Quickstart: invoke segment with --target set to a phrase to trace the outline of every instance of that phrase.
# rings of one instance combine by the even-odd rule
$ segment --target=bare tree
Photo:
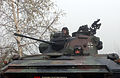
[[[6,49],[7,47],[11,48],[15,48],[10,50],[12,50],[18,52],[21,58],[23,56],[23,52],[25,53],[34,54],[38,53],[38,47],[39,43],[36,41],[31,40],[23,38],[17,37],[16,37],[12,34],[17,33],[22,34],[37,38],[42,39],[49,39],[48,36],[49,36],[51,32],[53,32],[57,30],[54,26],[58,24],[58,19],[63,15],[62,11],[58,9],[52,0],[0,0],[0,33],[1,31],[0,38],[0,43],[1,43],[0,47]],[[0,52],[3,53],[3,49],[0,49],[1,50]]]

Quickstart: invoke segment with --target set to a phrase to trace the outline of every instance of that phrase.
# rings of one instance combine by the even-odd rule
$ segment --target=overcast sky
[[[90,26],[93,22],[94,21],[98,19],[101,19],[102,26],[101,27],[99,31],[98,29],[96,36],[99,36],[103,42],[104,43],[104,47],[103,50],[100,51],[100,53],[106,53],[114,51],[119,51],[120,49],[120,33],[119,35],[120,31],[120,0],[55,0],[56,3],[58,7],[62,9],[66,14],[65,16],[61,18],[61,26],[67,26],[69,28],[70,32],[71,33],[78,30],[79,26],[87,24]]]

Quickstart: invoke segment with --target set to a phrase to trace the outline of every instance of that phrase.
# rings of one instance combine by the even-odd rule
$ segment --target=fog
[[[103,43],[104,48],[100,51],[98,52],[101,53],[109,53],[114,52],[119,53],[120,51],[120,44],[119,39],[120,41],[120,34],[119,36],[120,30],[120,0],[55,0],[56,3],[59,8],[63,10],[66,14],[62,17],[60,22],[62,27],[59,28],[61,28],[65,26],[69,28],[70,32],[71,33],[78,30],[79,26],[87,24],[90,26],[95,20],[100,19],[102,20],[100,21],[102,24],[100,30],[98,30],[96,36],[100,37],[104,44]]]

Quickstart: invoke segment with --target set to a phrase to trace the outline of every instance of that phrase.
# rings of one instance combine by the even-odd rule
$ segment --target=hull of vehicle
[[[3,74],[4,78],[90,78],[88,77],[95,78],[116,78],[120,77],[120,66],[114,62],[108,59],[104,56],[62,56],[58,58],[46,59],[41,59],[40,57],[36,56],[37,57],[33,56],[35,57],[24,58],[23,60],[16,60],[14,61],[4,68],[3,69]]]

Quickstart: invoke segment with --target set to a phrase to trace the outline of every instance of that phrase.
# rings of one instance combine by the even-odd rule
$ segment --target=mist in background
[[[61,26],[63,26],[59,28],[61,28],[65,26],[69,28],[70,32],[70,34],[73,32],[77,31],[79,27],[79,26],[87,24],[88,26],[92,26],[91,25],[95,20],[100,19],[102,20],[100,21],[102,24],[100,30],[98,30],[96,36],[100,37],[100,38],[103,42],[103,43],[104,48],[98,52],[101,53],[108,53],[115,52],[119,54],[120,56],[120,33],[119,35],[120,31],[120,0],[55,0],[56,3],[58,7],[62,9],[66,14],[61,20]]]

